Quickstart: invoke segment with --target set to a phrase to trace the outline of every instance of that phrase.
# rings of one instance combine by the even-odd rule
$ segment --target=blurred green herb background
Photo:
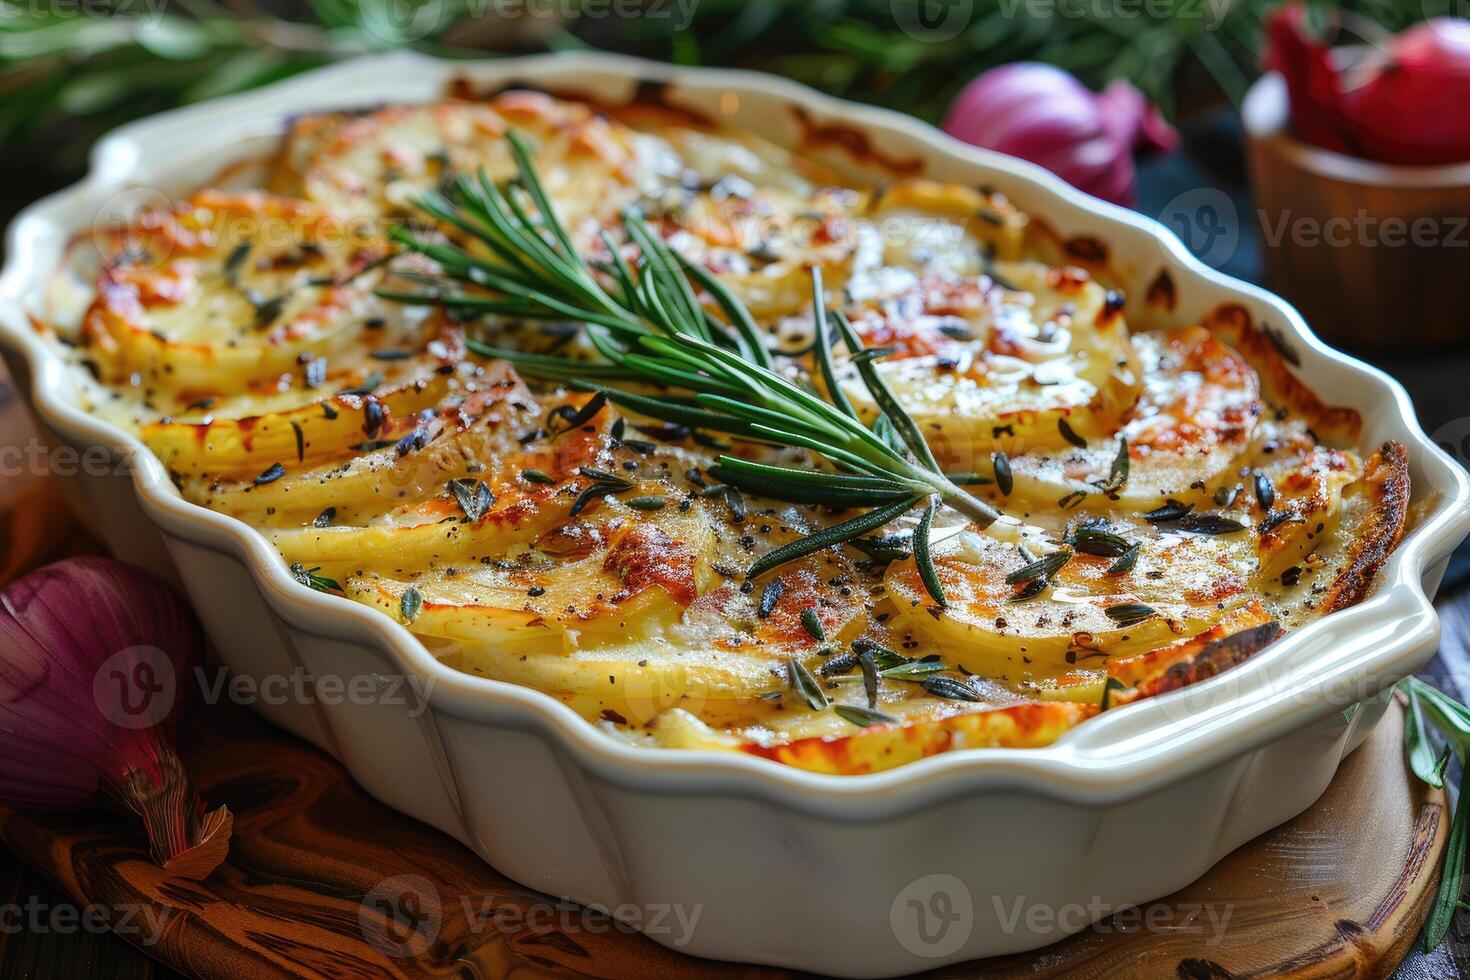
[[[583,0],[229,0],[0,0],[0,139],[8,151],[37,149],[59,180],[80,170],[83,151],[99,132],[139,115],[259,85],[342,58],[405,46],[451,58],[593,47],[688,64],[736,65],[774,71],[842,96],[902,109],[934,121],[957,89],[984,68],[1017,60],[1041,60],[1065,67],[1096,88],[1112,77],[1128,77],[1171,114],[1200,101],[1239,98],[1257,69],[1260,23],[1277,0]],[[1352,0],[1340,7],[1393,29],[1452,9],[1456,0]],[[1316,3],[1318,20],[1335,21],[1339,5]]]

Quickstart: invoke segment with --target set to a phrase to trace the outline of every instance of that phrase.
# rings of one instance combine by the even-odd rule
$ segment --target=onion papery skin
[[[1068,73],[1054,66],[1032,63],[1016,63],[986,71],[964,88],[949,109],[941,125],[945,132],[968,143],[1025,159],[1044,167],[1082,191],[1115,203],[1132,204],[1136,174],[1132,156],[1135,150],[1172,150],[1177,144],[1177,135],[1137,89],[1123,79],[1114,81],[1100,94],[1093,93]]]
[[[107,803],[142,817],[155,862],[184,877],[204,877],[223,859],[233,819],[225,807],[206,813],[172,745],[200,653],[200,634],[191,610],[171,588],[151,574],[105,557],[71,558],[34,571],[0,592],[0,802],[17,807],[75,809]]]

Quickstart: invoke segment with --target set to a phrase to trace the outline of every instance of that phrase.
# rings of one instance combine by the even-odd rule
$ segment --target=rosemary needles
[[[407,303],[439,304],[466,318],[484,314],[581,323],[599,360],[526,353],[471,342],[474,353],[508,360],[526,374],[601,393],[624,409],[677,426],[724,433],[749,442],[809,450],[828,460],[831,470],[778,466],[723,454],[710,472],[726,482],[777,500],[866,509],[865,513],[763,555],[747,571],[753,577],[800,556],[870,533],[932,499],[984,527],[999,514],[944,475],[913,419],[903,410],[872,363],[881,354],[867,349],[839,311],[826,311],[819,271],[813,269],[814,344],[824,395],[779,375],[749,310],[714,275],[673,252],[634,210],[622,219],[623,239],[637,248],[639,259],[630,265],[610,232],[600,236],[608,257],[595,267],[579,252],[536,175],[526,143],[514,132],[508,138],[518,176],[502,187],[481,174],[460,176],[446,193],[430,193],[416,203],[422,210],[481,246],[475,252],[403,227],[393,230],[395,241],[438,262],[444,276],[419,292],[378,291],[383,297]],[[849,361],[880,411],[871,424],[864,421],[838,388],[829,337],[834,333],[848,349]],[[945,598],[926,546],[914,548],[926,587],[941,606]],[[696,290],[706,292],[722,317],[705,309]],[[927,534],[935,506],[928,503],[922,531]],[[630,381],[645,389],[635,392],[612,383]]]

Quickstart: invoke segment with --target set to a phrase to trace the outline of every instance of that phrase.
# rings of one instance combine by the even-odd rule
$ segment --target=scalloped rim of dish
[[[73,439],[132,455],[134,490],[147,515],[166,533],[234,554],[245,563],[272,611],[309,633],[372,644],[404,671],[432,678],[429,705],[456,717],[542,733],[596,774],[617,784],[655,788],[663,792],[755,794],[805,812],[839,820],[874,820],[925,803],[980,789],[1015,789],[1097,806],[1134,799],[1286,734],[1349,704],[1326,696],[1335,684],[1377,677],[1353,701],[1369,696],[1419,665],[1402,662],[1405,655],[1438,639],[1438,620],[1422,587],[1421,575],[1470,533],[1470,478],[1419,429],[1407,394],[1391,376],[1325,346],[1285,300],[1205,266],[1165,227],[1139,214],[1086,196],[1033,164],[968,146],[909,116],[827,96],[791,81],[751,71],[683,68],[616,55],[578,52],[461,63],[400,52],[339,63],[246,93],[156,115],[119,128],[95,146],[87,178],[24,209],[7,230],[8,259],[0,279],[0,299],[8,300],[4,338],[27,358],[32,374],[31,404],[46,424]],[[243,522],[182,500],[159,460],[134,437],[88,415],[56,392],[68,367],[15,313],[26,284],[47,270],[32,268],[25,245],[48,221],[45,213],[92,186],[121,188],[145,138],[230,109],[284,103],[279,120],[294,113],[290,97],[362,74],[425,73],[442,81],[476,71],[525,81],[552,68],[609,72],[696,89],[759,91],[868,129],[896,131],[929,149],[1037,187],[1059,203],[1149,233],[1170,267],[1233,294],[1267,304],[1311,355],[1350,368],[1363,382],[1390,393],[1414,452],[1443,478],[1417,490],[1442,496],[1379,571],[1377,592],[1359,605],[1312,622],[1245,664],[1197,685],[1092,719],[1043,749],[978,748],[952,750],[878,773],[842,776],[813,773],[738,752],[639,747],[614,741],[559,701],[537,690],[463,673],[438,662],[406,628],[372,608],[299,585],[266,539]],[[1168,717],[1169,707],[1185,697],[1204,702],[1183,717]],[[1327,656],[1347,636],[1350,649]]]

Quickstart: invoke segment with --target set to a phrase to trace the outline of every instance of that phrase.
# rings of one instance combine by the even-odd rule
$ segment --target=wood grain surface
[[[1247,140],[1267,287],[1287,298],[1330,344],[1357,349],[1443,348],[1465,344],[1464,312],[1456,290],[1444,286],[1462,274],[1466,244],[1462,216],[1470,212],[1470,185],[1463,177],[1470,167],[1460,168],[1458,178],[1436,184],[1428,180],[1368,182],[1340,178],[1317,163],[1327,155],[1280,134]]]

